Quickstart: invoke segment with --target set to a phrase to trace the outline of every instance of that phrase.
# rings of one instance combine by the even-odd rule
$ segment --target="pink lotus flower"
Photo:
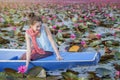
[[[46,18],[44,17],[46,16],[42,16],[42,19]]]
[[[0,22],[2,22],[2,18],[0,18]]]
[[[21,66],[19,67],[18,68],[18,73],[20,73],[24,74],[27,70],[26,66]]]
[[[101,39],[101,34],[96,34],[96,37],[99,39]]]
[[[15,30],[18,28],[14,27],[11,29],[15,31]]]
[[[81,41],[81,44],[84,45],[87,43],[85,41]]]
[[[94,17],[95,15],[95,13],[91,13],[90,16]]]
[[[56,15],[54,15],[53,18],[56,18]]]
[[[105,17],[110,17],[110,15],[108,14],[104,14]]]
[[[84,16],[84,20],[87,20],[87,16]]]
[[[76,23],[76,24],[73,25],[76,27],[80,26]]]
[[[71,34],[70,37],[71,39],[75,39],[76,37],[76,35],[75,34]]]
[[[58,32],[62,32],[62,30],[58,30]]]
[[[99,24],[99,21],[97,20],[93,20],[94,23]]]
[[[52,20],[52,18],[47,18],[50,20]]]
[[[16,4],[12,7],[17,8],[17,4]]]
[[[80,20],[80,22],[83,22],[83,20]]]
[[[54,26],[51,27],[54,29],[58,28],[54,25]]]
[[[86,26],[86,23],[84,23],[84,26]]]
[[[63,25],[64,25],[63,21],[62,24]]]
[[[116,71],[116,75],[119,76],[120,76],[120,71]]]
[[[115,19],[114,17],[111,18],[113,22]]]

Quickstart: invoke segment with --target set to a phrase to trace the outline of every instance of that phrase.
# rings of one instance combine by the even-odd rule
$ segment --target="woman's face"
[[[42,25],[42,23],[40,22],[36,22],[32,27],[34,31],[40,31],[40,29]]]

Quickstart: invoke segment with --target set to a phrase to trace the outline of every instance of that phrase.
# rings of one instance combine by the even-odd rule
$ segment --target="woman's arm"
[[[30,57],[31,53],[31,48],[30,39],[27,33],[25,33],[26,44],[27,48],[26,55],[26,67],[28,68],[29,63],[30,59],[31,55]]]
[[[47,34],[49,41],[50,41],[53,48],[56,54],[58,60],[62,60],[62,57],[60,55],[58,50],[52,37],[52,35],[49,29],[45,26],[45,30]]]

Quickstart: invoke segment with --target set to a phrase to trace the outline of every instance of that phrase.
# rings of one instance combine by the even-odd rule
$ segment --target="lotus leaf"
[[[77,79],[80,80],[90,80],[87,78],[82,77],[81,79],[81,77],[79,78]]]
[[[23,77],[23,74],[19,74],[16,70],[9,68],[5,68],[4,71],[5,69],[5,73],[9,76],[7,77],[15,78],[19,77]]]
[[[5,72],[0,72],[0,78],[5,78],[7,76]]]
[[[28,75],[34,77],[46,77],[46,71],[41,67],[37,66],[32,68],[28,71]]]
[[[59,80],[59,76],[49,76],[45,79],[48,80]],[[60,80],[61,80],[61,79],[60,78]]]
[[[102,42],[98,40],[96,41],[92,41],[94,42],[90,43],[90,46],[94,47],[100,44]]]
[[[116,52],[115,55],[116,58],[120,60],[120,52]]]
[[[78,76],[74,74],[71,72],[63,72],[62,75],[65,80],[78,80]]]
[[[104,68],[100,67],[102,68],[98,67],[100,68],[96,68],[96,73],[101,76],[103,77],[104,76],[113,74],[112,73],[112,71],[108,69]]]
[[[89,22],[85,23],[88,25],[93,25],[93,23]]]

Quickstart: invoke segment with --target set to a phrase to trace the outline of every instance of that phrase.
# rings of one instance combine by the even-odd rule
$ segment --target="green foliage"
[[[78,76],[75,74],[71,72],[63,72],[62,75],[65,80],[78,80]]]
[[[102,68],[96,68],[96,73],[103,77],[107,75],[108,75],[112,74],[112,71],[103,67],[104,68],[100,67]]]
[[[94,41],[91,43],[90,44],[91,47],[94,47],[100,44],[102,42],[98,40],[96,41]]]
[[[90,80],[87,78],[81,77],[79,78],[77,79],[79,80]]]
[[[115,55],[116,59],[120,60],[120,52],[116,52]]]
[[[28,72],[27,74],[32,77],[46,77],[46,71],[41,67],[36,66],[36,67],[31,68]]]
[[[1,80],[5,80],[6,76],[5,72],[0,72],[0,78]]]

